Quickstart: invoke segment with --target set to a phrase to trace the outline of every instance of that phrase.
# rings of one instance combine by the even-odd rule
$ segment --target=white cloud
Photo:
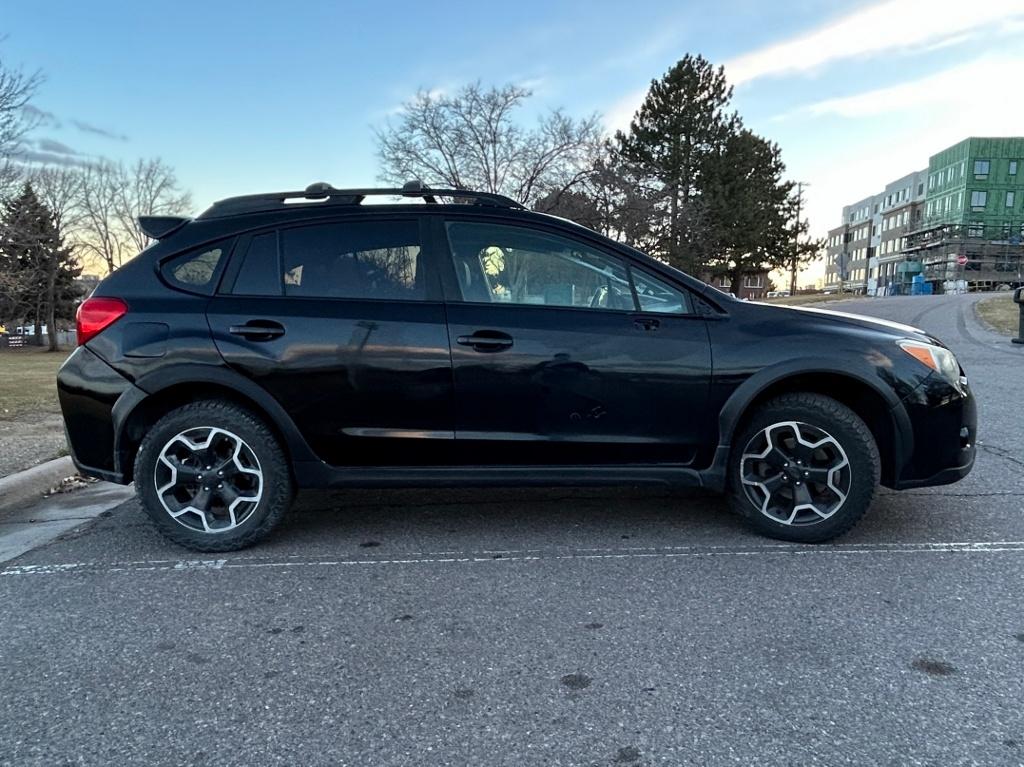
[[[791,173],[810,182],[808,213],[812,229],[818,236],[839,224],[842,206],[881,191],[884,185],[906,174],[927,166],[929,156],[970,136],[1017,136],[1024,124],[1024,101],[1014,97],[1007,84],[1024,79],[1024,59],[984,58],[918,80],[841,99],[833,99],[811,106],[817,113],[885,120],[888,127],[854,146],[847,145],[792,165]],[[1001,71],[1006,77],[993,76]]]
[[[724,66],[730,84],[739,85],[762,77],[816,72],[829,63],[852,58],[868,58],[890,52],[930,51],[962,44],[984,32],[1001,37],[1020,34],[1024,26],[1024,2],[1020,0],[984,0],[974,3],[951,0],[889,0],[864,8],[790,39],[745,53],[727,61]],[[606,110],[604,121],[609,133],[626,128],[647,92],[642,88],[624,95]]]
[[[796,109],[777,118],[781,119],[801,115],[817,117],[831,115],[854,119],[875,117],[879,115],[910,111],[947,104],[951,101],[987,114],[1008,109],[1020,114],[1022,101],[1008,92],[1007,83],[1020,82],[1024,77],[1024,57],[1000,56],[984,56],[921,78],[847,96],[825,99]]]
[[[610,106],[603,114],[602,118],[607,133],[612,135],[618,130],[627,131],[634,115],[642,103],[647,93],[646,87],[641,90],[630,92]]]
[[[902,51],[939,46],[971,35],[994,25],[1016,25],[1024,16],[1024,4],[1019,0],[983,0],[979,2],[961,2],[957,0],[889,0],[857,11],[797,37],[749,52],[727,62],[725,66],[730,82],[740,84],[765,76],[814,71],[829,63],[849,58],[868,57],[891,51]]]

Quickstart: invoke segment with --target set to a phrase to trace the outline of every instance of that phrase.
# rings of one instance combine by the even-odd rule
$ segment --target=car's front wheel
[[[853,527],[870,507],[880,479],[879,453],[871,431],[861,418],[845,405],[826,396],[810,393],[794,393],[780,396],[767,402],[756,411],[737,436],[732,454],[729,481],[730,503],[755,529],[770,537],[799,542],[822,542],[843,534]]]
[[[285,452],[263,420],[244,408],[229,402],[210,400],[188,404],[168,412],[149,431],[139,447],[134,472],[136,490],[144,510],[164,535],[176,543],[198,551],[215,552],[241,549],[262,539],[280,521],[292,501],[293,486]]]

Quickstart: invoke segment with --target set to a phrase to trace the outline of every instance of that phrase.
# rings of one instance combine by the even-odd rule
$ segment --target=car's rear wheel
[[[166,414],[151,428],[139,447],[134,472],[136,490],[145,511],[164,535],[175,542],[197,551],[212,552],[236,550],[249,546],[266,536],[284,515],[292,500],[293,486],[285,452],[263,420],[244,408],[229,402],[209,400],[188,404]]]
[[[879,453],[871,431],[859,416],[840,402],[819,394],[796,393],[779,396],[759,407],[737,436],[731,458],[729,490],[731,506],[748,520],[755,529],[770,537],[799,542],[822,542],[843,534],[853,527],[870,507],[880,479]]]

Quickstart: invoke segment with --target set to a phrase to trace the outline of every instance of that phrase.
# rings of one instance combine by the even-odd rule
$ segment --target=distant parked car
[[[413,183],[402,190],[339,190],[321,184],[302,191],[233,198],[217,203],[194,220],[146,216],[139,224],[157,243],[102,281],[78,312],[78,347],[58,373],[59,394],[74,462],[84,474],[124,484],[134,480],[144,510],[168,538],[203,552],[237,549],[261,539],[281,520],[297,487],[601,484],[619,483],[701,487],[727,492],[732,507],[765,535],[804,543],[828,540],[850,529],[869,508],[878,485],[901,489],[956,482],[971,470],[975,457],[976,409],[966,376],[951,351],[922,330],[839,313],[742,302],[637,251],[570,222],[530,211],[501,196],[458,190],[429,190]],[[380,195],[404,195],[428,204],[363,205]]]

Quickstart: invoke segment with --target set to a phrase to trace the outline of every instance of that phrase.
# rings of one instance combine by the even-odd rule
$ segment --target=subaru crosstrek
[[[413,181],[402,189],[341,190],[319,183],[304,191],[236,197],[219,202],[194,219],[149,216],[140,223],[155,243],[103,281],[78,310],[78,347],[58,372],[59,395],[73,461],[84,475],[135,485],[144,510],[165,536],[202,552],[238,549],[262,538],[281,520],[298,488],[389,486],[652,484],[702,487],[727,493],[731,506],[763,534],[802,543],[828,540],[850,529],[868,509],[879,485],[901,489],[955,482],[970,472],[975,456],[976,410],[965,372],[942,342],[918,329],[838,313],[741,302],[642,253],[571,222],[530,211],[503,196],[460,190],[431,190]],[[399,204],[363,204],[390,195]]]

